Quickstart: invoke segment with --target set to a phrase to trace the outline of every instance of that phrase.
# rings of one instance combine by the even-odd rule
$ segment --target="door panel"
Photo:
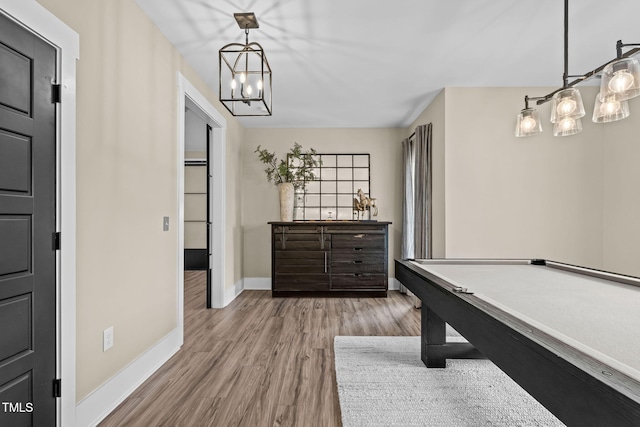
[[[29,194],[31,187],[31,145],[29,139],[17,134],[8,132],[0,129],[0,162],[1,166],[0,171],[0,193],[8,194],[12,193]]]
[[[4,90],[0,92],[0,104],[23,114],[29,115],[31,109],[30,88],[31,81],[30,74],[31,62],[29,58],[19,53],[5,45],[0,44],[0,61],[4,76],[0,76],[0,81],[6,80],[10,80],[11,84],[3,87]]]
[[[56,375],[56,310],[55,253],[52,243],[52,237],[55,230],[55,178],[56,108],[51,99],[52,83],[56,75],[56,52],[54,48],[26,30],[0,14],[0,326],[0,393],[0,426],[56,426],[56,403],[51,389]]]

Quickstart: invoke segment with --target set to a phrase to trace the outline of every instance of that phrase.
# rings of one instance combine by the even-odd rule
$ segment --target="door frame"
[[[177,72],[178,96],[178,166],[178,235],[177,272],[178,294],[177,321],[182,335],[184,331],[184,188],[185,134],[185,96],[194,102],[207,116],[207,124],[212,127],[211,138],[208,163],[212,171],[212,180],[208,203],[210,208],[212,225],[210,247],[211,251],[210,266],[212,271],[210,300],[208,306],[215,308],[223,308],[225,301],[225,252],[226,232],[225,228],[226,204],[226,120],[222,115],[205,97],[182,73]]]
[[[56,48],[58,83],[62,84],[62,99],[56,114],[56,229],[61,234],[61,250],[56,253],[56,315],[57,377],[62,379],[61,386],[61,397],[57,403],[57,425],[75,426],[76,422],[76,162],[76,62],[79,58],[79,35],[35,0],[9,0],[0,5],[0,12],[49,43]]]

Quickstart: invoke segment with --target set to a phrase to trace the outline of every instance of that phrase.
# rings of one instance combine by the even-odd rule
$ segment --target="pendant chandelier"
[[[272,72],[261,44],[255,42],[249,43],[249,30],[259,28],[257,20],[254,13],[235,13],[234,17],[240,28],[245,30],[245,44],[229,43],[219,50],[219,100],[233,116],[272,116]]]
[[[640,95],[640,65],[637,60],[631,57],[640,52],[640,48],[633,49],[624,54],[622,52],[623,47],[632,46],[640,46],[640,44],[625,44],[619,39],[616,45],[617,55],[615,59],[581,76],[569,76],[568,71],[568,0],[564,0],[564,62],[563,87],[554,91],[544,97],[533,97],[525,96],[525,107],[517,117],[515,136],[520,137],[532,136],[542,132],[542,126],[536,110],[529,107],[529,100],[535,100],[537,106],[552,100],[551,116],[550,120],[553,125],[553,136],[566,136],[573,135],[582,131],[581,118],[585,116],[585,111],[580,92],[574,86],[594,76],[601,75],[600,93],[596,96],[592,121],[596,123],[606,123],[624,119],[630,115],[627,100]],[[576,79],[569,83],[569,77]]]

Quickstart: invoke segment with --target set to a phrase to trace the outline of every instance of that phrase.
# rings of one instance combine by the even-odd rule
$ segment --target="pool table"
[[[422,343],[421,358],[428,368],[445,368],[447,358],[486,357],[492,361],[563,422],[570,426],[640,426],[640,279],[546,260],[495,260],[432,259],[426,260],[395,260],[395,277],[422,301],[421,326]],[[457,330],[469,343],[448,343],[445,336],[445,322]]]

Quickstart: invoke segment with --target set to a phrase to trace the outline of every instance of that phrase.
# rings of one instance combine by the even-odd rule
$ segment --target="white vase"
[[[289,222],[293,221],[294,199],[294,188],[293,183],[284,183],[278,184],[278,188],[280,203],[280,218],[282,222]]]

